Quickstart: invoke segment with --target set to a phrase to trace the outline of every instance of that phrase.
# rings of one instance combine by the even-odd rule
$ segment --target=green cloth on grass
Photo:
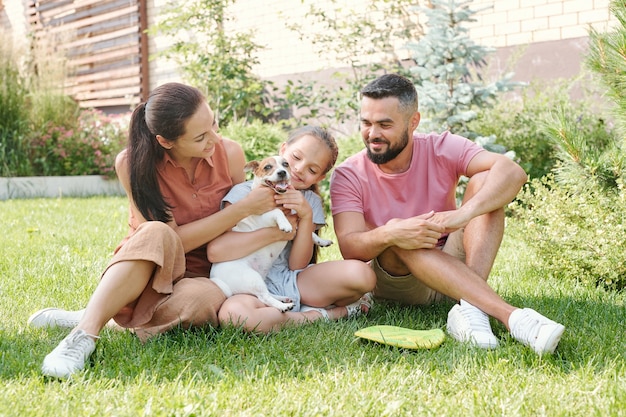
[[[377,325],[358,330],[355,334],[358,337],[389,345],[410,349],[430,349],[439,347],[445,339],[445,335],[442,329],[418,330],[388,325]]]

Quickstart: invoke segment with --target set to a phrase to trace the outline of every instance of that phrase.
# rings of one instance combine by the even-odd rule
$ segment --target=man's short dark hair
[[[360,92],[362,97],[366,97],[374,99],[380,99],[390,97],[396,97],[399,101],[401,110],[413,113],[418,110],[418,99],[417,92],[413,83],[407,78],[398,74],[386,74],[377,78],[365,86]]]

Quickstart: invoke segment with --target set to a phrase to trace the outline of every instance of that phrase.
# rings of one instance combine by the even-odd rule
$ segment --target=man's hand
[[[465,215],[465,211],[461,209],[447,211],[434,213],[432,217],[429,220],[445,228],[445,233],[451,233],[466,226],[472,218],[469,216]]]
[[[445,231],[445,227],[431,220],[435,213],[430,212],[425,214],[405,219],[392,219],[386,223],[387,231],[391,238],[393,245],[406,250],[421,249],[431,249],[435,247],[440,237]]]

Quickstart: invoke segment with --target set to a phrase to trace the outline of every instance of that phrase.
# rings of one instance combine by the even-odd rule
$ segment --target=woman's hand
[[[247,196],[240,200],[237,204],[243,204],[247,207],[249,215],[260,215],[278,207],[274,197],[275,193],[273,190],[267,187],[262,186],[252,189],[251,191]]]

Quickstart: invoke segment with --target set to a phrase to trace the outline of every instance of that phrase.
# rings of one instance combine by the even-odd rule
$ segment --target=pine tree
[[[618,25],[604,34],[591,28],[590,33],[589,52],[585,62],[607,89],[606,97],[614,103],[613,112],[615,123],[613,134],[614,140],[604,144],[598,144],[594,137],[589,137],[581,132],[576,120],[566,117],[566,113],[559,108],[554,111],[551,119],[546,125],[546,131],[558,145],[560,165],[556,171],[556,179],[560,184],[570,186],[582,193],[591,188],[599,187],[609,192],[624,187],[626,167],[626,154],[624,150],[626,145],[626,82],[626,5],[624,1],[614,0],[609,9],[617,17]]]
[[[438,131],[447,130],[467,137],[495,151],[504,151],[503,147],[494,146],[495,137],[483,138],[476,132],[472,132],[468,127],[468,123],[477,117],[477,109],[494,106],[499,93],[510,90],[522,84],[511,81],[512,73],[507,74],[500,80],[488,83],[484,80],[480,71],[486,67],[486,56],[492,53],[495,49],[478,45],[471,40],[468,34],[467,23],[474,21],[473,16],[481,10],[473,10],[469,8],[470,1],[442,0],[431,0],[432,8],[419,8],[427,17],[427,32],[418,42],[407,45],[416,64],[410,68],[419,94],[421,110],[425,118],[419,129],[425,131],[431,130]]]
[[[610,7],[612,14],[617,18],[618,24],[614,29],[606,33],[601,33],[593,29],[590,30],[590,49],[586,63],[600,78],[602,83],[608,88],[607,96],[613,99],[616,106],[614,112],[619,128],[626,129],[626,13],[626,1],[613,0]],[[624,129],[621,136],[624,140]]]

